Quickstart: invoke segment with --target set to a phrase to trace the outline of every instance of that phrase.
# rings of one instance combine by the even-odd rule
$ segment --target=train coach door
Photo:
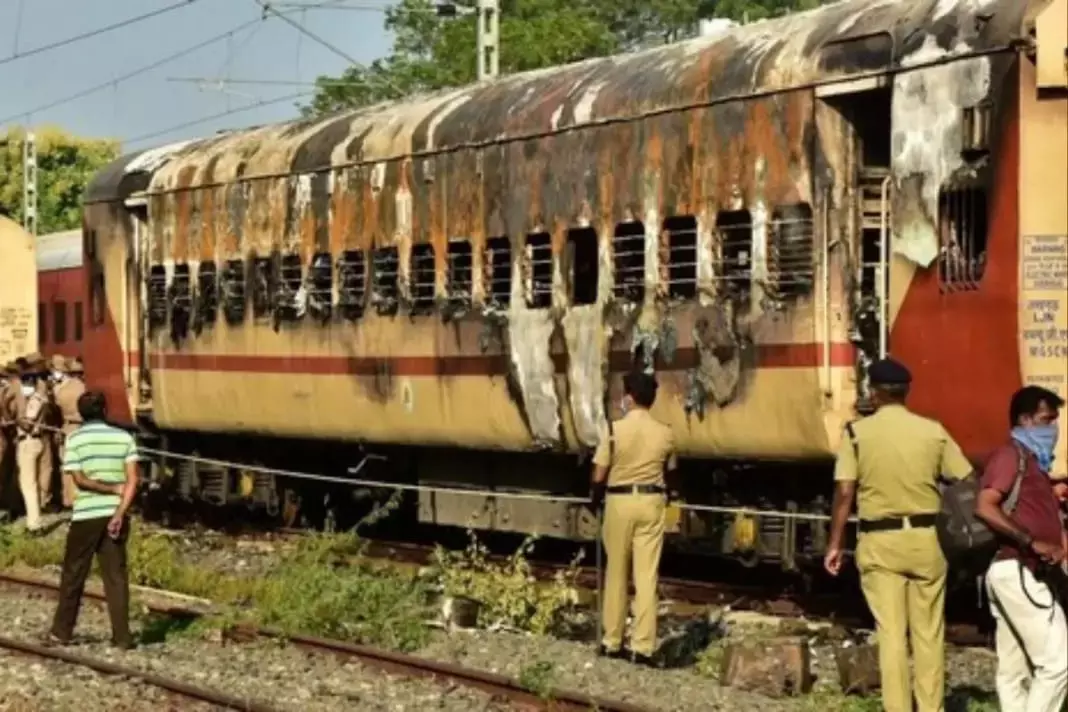
[[[136,400],[137,408],[142,409],[150,405],[151,396],[146,337],[148,332],[146,324],[147,312],[143,307],[146,297],[142,294],[143,275],[147,274],[145,263],[148,218],[147,203],[143,197],[132,197],[125,202],[130,216],[130,237],[124,262],[123,282],[124,286],[122,310],[124,322],[122,332],[125,383],[128,395]],[[136,365],[136,378],[133,372]]]

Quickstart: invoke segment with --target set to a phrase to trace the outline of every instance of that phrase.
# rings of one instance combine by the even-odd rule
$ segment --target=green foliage
[[[549,633],[562,621],[560,617],[578,603],[577,581],[581,552],[565,570],[557,571],[551,584],[538,582],[527,558],[534,547],[537,537],[529,536],[508,559],[499,563],[490,561],[488,551],[469,529],[470,544],[463,552],[448,551],[439,546],[435,552],[431,574],[446,596],[461,596],[476,600],[481,604],[480,624],[487,626],[505,626],[543,635]]]
[[[821,0],[586,0],[577,3],[566,0],[502,0],[500,18],[500,70],[502,74],[532,70],[676,41],[696,35],[700,19],[716,17],[753,21],[819,5]],[[307,116],[321,115],[342,108],[363,106],[415,93],[468,84],[476,78],[476,17],[470,13],[451,18],[438,18],[433,0],[402,0],[387,11],[385,26],[396,37],[390,55],[367,66],[350,67],[339,77],[319,77],[313,101],[302,109]],[[461,0],[457,5],[474,7],[474,0]]]
[[[38,150],[38,233],[42,234],[81,227],[81,199],[89,182],[97,171],[119,155],[119,145],[116,141],[78,138],[55,128],[43,128],[35,131]],[[23,147],[25,132],[19,128],[0,135],[0,212],[20,222],[23,215]]]
[[[519,685],[526,690],[535,694],[544,700],[549,700],[552,696],[556,671],[552,662],[540,660],[521,668],[518,679]]]

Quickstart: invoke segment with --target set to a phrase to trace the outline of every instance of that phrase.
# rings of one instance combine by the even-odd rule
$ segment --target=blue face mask
[[[1055,448],[1059,437],[1059,428],[1054,424],[1047,424],[1024,427],[1017,427],[1012,430],[1012,436],[1014,440],[1034,454],[1041,469],[1047,473],[1051,471]]]

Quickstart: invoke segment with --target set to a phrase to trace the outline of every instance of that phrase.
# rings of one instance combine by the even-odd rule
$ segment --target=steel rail
[[[407,677],[432,679],[444,683],[453,683],[503,697],[524,708],[565,712],[595,709],[605,712],[648,712],[646,708],[626,702],[604,699],[576,691],[555,688],[542,694],[527,689],[516,680],[502,675],[367,646],[301,635],[293,635],[274,629],[249,626],[238,626],[227,632],[234,639],[266,638],[286,642],[307,651],[338,655],[355,660],[362,665]],[[59,586],[49,581],[5,572],[0,574],[0,583],[20,586],[55,595]],[[203,611],[177,606],[164,606],[148,603],[145,608],[159,615],[189,619],[203,617]],[[84,593],[85,598],[98,602],[107,600],[103,594],[87,589]],[[255,709],[242,707],[237,709]]]
[[[248,712],[277,712],[276,708],[260,703],[241,699],[221,693],[111,662],[73,653],[67,651],[6,637],[0,637],[0,647],[23,654],[56,660],[86,668],[105,674],[129,678],[167,691],[188,699],[211,704],[233,710]]]

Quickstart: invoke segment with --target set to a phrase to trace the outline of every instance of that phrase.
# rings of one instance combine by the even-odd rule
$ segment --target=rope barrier
[[[414,484],[334,476],[261,466],[195,455],[189,455],[148,447],[138,446],[139,452],[177,460],[260,473],[274,476],[344,485],[369,487],[404,491],[436,493],[475,497],[564,503],[582,505],[590,504],[590,498],[566,495],[495,490],[478,490],[456,487]],[[673,503],[681,510],[728,515],[735,515],[804,521],[830,522],[830,515],[809,513],[685,503]],[[349,469],[350,474],[359,474],[370,460],[387,460],[384,456],[366,453],[358,466]],[[41,429],[60,434],[62,429],[40,424]],[[856,516],[849,518],[849,523],[856,523]]]

